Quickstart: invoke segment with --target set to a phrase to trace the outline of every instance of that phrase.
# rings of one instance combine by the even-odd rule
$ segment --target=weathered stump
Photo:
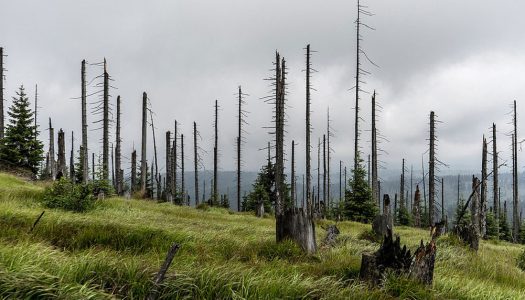
[[[258,203],[256,209],[256,216],[260,218],[262,218],[264,215],[265,211],[264,207],[264,203],[262,201]]]
[[[336,225],[329,225],[327,229],[326,227],[326,236],[323,241],[323,244],[329,246],[335,246],[336,242],[337,242],[337,238],[340,233],[340,232]]]
[[[372,225],[372,229],[376,237],[379,238],[383,237],[387,235],[388,235],[388,229],[392,230],[393,226],[393,220],[392,215],[388,214],[385,214],[381,215],[377,215],[374,219]]]
[[[412,261],[412,257],[409,250],[405,246],[401,247],[400,244],[400,239],[398,235],[394,241],[392,231],[389,227],[380,248],[380,249],[373,254],[365,253],[362,257],[362,262],[360,272],[360,278],[370,282],[375,285],[380,283],[386,270],[390,270],[399,275],[408,273]]]
[[[435,264],[436,246],[434,240],[433,240],[425,246],[422,239],[421,243],[418,249],[415,251],[413,260],[410,269],[410,277],[423,284],[428,285],[432,285],[433,280],[434,262]]]
[[[316,251],[315,230],[315,226],[312,217],[305,213],[302,208],[291,208],[283,211],[283,213],[276,216],[276,238],[277,242],[289,239],[295,242],[301,246],[303,250],[309,253],[313,253]]]
[[[475,250],[476,252],[479,248],[479,237],[477,229],[475,225],[471,224],[467,225],[469,226],[460,225],[456,225],[454,230],[459,239],[463,241],[469,245],[471,249]]]
[[[446,222],[443,220],[439,222],[434,224],[435,225],[431,225],[431,239],[434,240],[438,238],[439,236],[443,235],[446,231]]]

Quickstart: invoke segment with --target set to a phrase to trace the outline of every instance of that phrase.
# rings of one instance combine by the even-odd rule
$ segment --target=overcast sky
[[[271,137],[263,127],[270,125],[271,107],[259,98],[269,95],[270,85],[263,79],[270,76],[275,49],[286,58],[289,69],[287,149],[291,148],[291,138],[297,142],[298,173],[304,170],[304,115],[305,111],[304,46],[309,43],[316,52],[311,60],[317,72],[311,80],[316,89],[312,94],[313,141],[317,140],[326,131],[326,113],[329,108],[336,135],[332,138],[332,170],[338,169],[339,159],[350,167],[353,155],[354,106],[355,38],[356,3],[347,0],[317,1],[294,0],[154,1],[32,1],[2,1],[0,9],[0,46],[4,46],[6,74],[5,91],[8,106],[17,88],[23,83],[33,100],[35,83],[39,88],[39,123],[44,129],[50,116],[56,130],[75,131],[77,146],[80,142],[80,101],[70,99],[80,96],[80,65],[82,58],[93,64],[107,59],[109,72],[113,79],[112,102],[120,94],[123,102],[123,151],[129,159],[133,145],[140,150],[141,95],[144,90],[148,93],[154,110],[160,159],[164,161],[164,132],[172,129],[175,118],[186,138],[186,152],[193,153],[190,141],[193,120],[197,122],[202,137],[201,144],[209,153],[202,153],[206,168],[212,169],[213,127],[213,103],[219,99],[220,170],[235,170],[236,94],[239,84],[248,95],[246,109],[249,113],[245,149],[245,169],[255,171],[264,163],[266,152],[260,151]],[[433,109],[441,122],[437,127],[439,159],[450,165],[449,171],[480,169],[482,134],[490,135],[491,122],[497,123],[501,159],[510,158],[510,104],[517,99],[519,116],[524,115],[525,77],[524,3],[520,1],[498,1],[408,0],[386,1],[369,0],[364,2],[375,15],[364,20],[376,31],[363,29],[363,48],[379,68],[365,63],[364,68],[371,72],[364,89],[378,92],[378,100],[382,106],[378,127],[388,141],[381,146],[389,154],[382,157],[387,171],[400,172],[402,158],[419,170],[422,155],[428,148],[428,114]],[[362,94],[362,150],[366,157],[370,151],[370,95]],[[101,131],[90,131],[90,151],[99,152]],[[87,77],[91,80],[102,72],[99,66],[89,65]],[[88,89],[88,94],[97,91],[96,81]],[[90,117],[90,130],[96,127],[95,118]],[[520,138],[523,126],[519,118],[518,130]],[[42,139],[46,140],[47,131],[42,130]],[[129,169],[129,161],[126,157],[124,166]],[[313,158],[318,154],[315,144]],[[150,143],[148,159],[152,157]]]

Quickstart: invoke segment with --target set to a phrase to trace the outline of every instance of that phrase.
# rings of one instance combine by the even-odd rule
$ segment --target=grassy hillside
[[[452,238],[446,236],[439,239],[434,284],[432,288],[423,288],[404,279],[389,276],[382,288],[370,289],[357,280],[362,252],[377,249],[378,244],[359,238],[360,234],[369,229],[368,225],[346,221],[337,225],[342,233],[339,246],[332,248],[321,247],[316,256],[306,256],[292,243],[275,244],[274,219],[259,219],[247,214],[231,213],[222,209],[210,209],[206,211],[136,200],[107,199],[94,211],[83,214],[47,209],[41,221],[32,233],[28,232],[34,221],[44,209],[37,203],[44,187],[24,182],[12,176],[0,174],[0,298],[55,298],[72,299],[145,298],[151,287],[151,280],[162,262],[167,251],[173,242],[181,243],[181,249],[176,256],[161,290],[161,298],[218,299],[238,299],[247,298],[264,299],[287,298],[342,299],[392,299],[397,297],[424,299],[525,299],[525,274],[516,267],[516,259],[524,247],[501,242],[482,242],[477,254],[460,245]],[[428,232],[409,228],[395,228],[402,241],[414,250],[421,239],[428,239]],[[317,228],[318,242],[322,240],[325,222],[320,222]]]

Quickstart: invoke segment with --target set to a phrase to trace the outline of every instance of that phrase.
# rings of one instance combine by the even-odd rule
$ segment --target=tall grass
[[[376,250],[379,244],[360,238],[361,233],[369,229],[369,225],[352,222],[338,222],[342,234],[336,247],[321,247],[314,256],[304,255],[297,246],[290,242],[275,244],[274,218],[259,219],[247,214],[240,214],[217,208],[202,210],[140,200],[108,199],[95,210],[83,214],[48,209],[33,232],[28,232],[34,221],[44,208],[38,204],[43,188],[0,173],[0,298],[54,298],[73,299],[144,298],[152,288],[151,281],[162,262],[167,250],[174,241],[182,245],[169,271],[166,280],[159,289],[160,297],[166,299],[392,299],[525,299],[525,274],[516,265],[516,259],[523,250],[521,246],[504,242],[482,241],[478,253],[474,253],[451,237],[445,236],[438,241],[434,287],[422,287],[407,279],[388,275],[383,286],[372,289],[357,280],[362,252]],[[401,235],[401,241],[414,250],[421,239],[428,240],[427,231],[398,226],[395,231]],[[322,228],[331,222],[320,221],[316,229],[318,241],[325,235]]]

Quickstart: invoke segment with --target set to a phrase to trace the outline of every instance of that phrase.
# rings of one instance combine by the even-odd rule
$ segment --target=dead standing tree
[[[172,144],[171,137],[171,132],[167,130],[166,135],[166,147],[165,151],[166,161],[166,175],[165,180],[166,178],[165,195],[165,200],[171,203],[173,202],[172,193],[172,165],[171,161],[172,157],[171,152],[171,142]]]
[[[199,204],[199,186],[198,171],[198,167],[200,160],[198,153],[198,147],[197,138],[199,135],[196,122],[194,122],[193,125],[193,131],[194,151],[194,179],[195,199],[195,205],[198,206]]]
[[[434,225],[434,214],[435,214],[434,210],[435,188],[435,179],[436,181],[435,174],[435,116],[433,111],[430,111],[430,128],[429,151],[429,208],[429,214],[428,218],[430,227]]]
[[[117,98],[116,126],[116,136],[115,159],[116,183],[117,194],[120,196],[123,194],[123,186],[124,176],[121,164],[121,136],[120,132],[121,128],[121,99],[120,94]]]
[[[69,176],[71,181],[74,182],[75,182],[75,169],[74,146],[74,133],[75,132],[71,131],[71,147],[70,156],[69,169],[70,167]]]
[[[298,243],[306,252],[311,253],[316,252],[315,231],[312,211],[307,208],[295,208],[291,201],[286,201],[284,175],[284,141],[285,109],[286,81],[286,64],[284,58],[281,60],[278,52],[276,52],[274,87],[275,95],[275,116],[274,120],[275,124],[276,157],[275,170],[275,185],[276,197],[275,202],[276,224],[276,239],[278,243],[289,238]]]
[[[4,138],[5,129],[4,108],[4,89],[3,85],[4,81],[4,65],[3,61],[4,55],[4,51],[3,47],[0,47],[0,140]]]
[[[61,128],[58,133],[58,149],[57,162],[58,168],[56,178],[59,179],[65,176],[67,176],[66,164],[65,147],[65,136],[64,132]]]
[[[244,111],[242,107],[244,103],[245,105],[244,97],[248,95],[242,93],[242,89],[240,85],[238,88],[238,135],[236,140],[237,150],[237,206],[239,213],[241,210],[241,169],[242,163],[241,150],[243,142],[244,142],[242,125],[247,123],[245,122],[246,115],[246,111]]]
[[[155,176],[154,177],[156,184],[156,189],[157,193],[156,197],[159,201],[161,198],[161,183],[159,171],[158,166],[158,160],[156,143],[155,126],[154,127],[153,113],[151,107],[151,101],[150,104],[150,108],[148,108],[150,115],[153,142],[154,150],[155,175],[152,172],[151,176]]]
[[[512,142],[513,148],[512,146],[513,170],[513,239],[516,243],[519,233],[519,221],[518,208],[519,204],[518,183],[518,176],[517,153],[517,119],[516,106],[516,102],[514,99],[513,106],[513,127]]]
[[[217,187],[218,181],[218,100],[215,100],[215,104],[214,109],[215,107],[214,129],[214,151],[213,155],[214,159],[213,182],[212,201],[211,205],[215,205],[218,204],[218,191]]]
[[[147,93],[143,91],[142,106],[142,132],[141,155],[141,166],[140,170],[141,174],[140,182],[141,186],[141,193],[144,198],[146,196],[147,164],[146,154],[147,148]]]
[[[310,46],[309,43],[306,47],[306,130],[305,128],[306,136],[306,195],[306,206],[309,211],[312,211],[313,204],[311,190],[311,178],[312,180],[311,171],[311,132],[312,130],[310,118],[311,110],[311,82],[310,84],[311,76],[311,55]]]
[[[498,178],[498,158],[496,134],[496,125],[497,124],[493,123],[492,128],[492,139],[493,173],[493,207],[494,217],[496,221],[497,226],[496,227],[497,236],[499,237],[499,218],[500,208],[499,210],[500,205],[498,195],[499,195],[498,190],[499,185]]]
[[[485,136],[483,136],[482,151],[482,167],[481,172],[482,176],[481,183],[481,190],[479,218],[480,224],[480,233],[481,237],[486,237],[486,225],[487,203],[487,142]]]
[[[49,154],[48,152],[49,159],[49,163],[47,167],[48,169],[48,174],[50,174],[52,180],[55,180],[56,176],[56,167],[54,141],[54,129],[52,126],[51,118],[49,118]]]
[[[87,106],[86,83],[86,61],[82,59],[81,68],[81,111],[82,117],[81,115],[82,133],[82,145],[81,149],[82,153],[80,155],[82,159],[81,163],[82,169],[82,181],[85,185],[87,183],[89,176],[89,167],[88,144],[87,137],[88,139],[87,130],[88,127],[87,122]]]
[[[104,69],[103,92],[103,154],[102,169],[103,179],[108,181],[109,177],[109,75],[107,71],[107,65],[105,57],[104,59]]]
[[[137,185],[136,181],[137,177],[137,168],[136,170],[137,164],[136,165],[137,159],[137,157],[136,150],[134,150],[132,151],[131,160],[131,186],[130,188],[132,196],[135,191],[136,191]]]
[[[380,207],[380,201],[378,187],[378,162],[377,158],[378,154],[377,150],[378,150],[377,136],[376,117],[376,94],[375,89],[372,98],[372,129],[371,136],[372,134],[371,140],[372,148],[371,153],[372,151],[372,172],[371,170],[372,176],[372,199],[377,206]]]

